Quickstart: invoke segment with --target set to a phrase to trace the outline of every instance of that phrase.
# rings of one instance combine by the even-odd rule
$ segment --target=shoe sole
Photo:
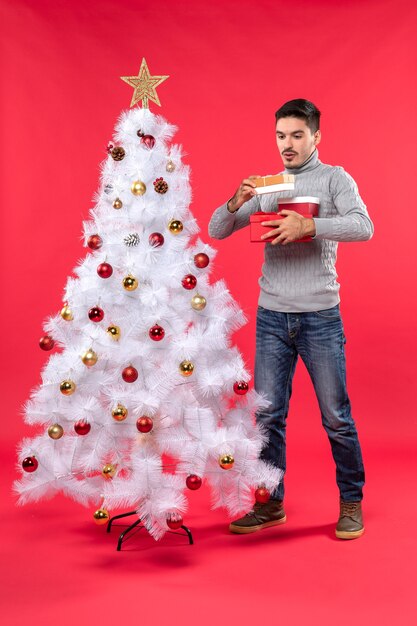
[[[359,537],[363,535],[365,529],[363,528],[360,530],[351,532],[343,531],[335,531],[336,537],[340,539],[354,539]]]
[[[254,526],[246,527],[235,526],[231,523],[229,527],[230,532],[237,534],[246,534],[256,532],[265,528],[279,525],[284,523],[288,520],[285,515],[283,518]]]

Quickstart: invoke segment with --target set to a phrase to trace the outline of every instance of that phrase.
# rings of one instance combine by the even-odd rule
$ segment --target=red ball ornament
[[[247,383],[243,381],[238,381],[234,383],[233,388],[234,392],[238,395],[245,395],[248,391],[249,387],[248,383]]]
[[[152,149],[154,147],[155,143],[155,138],[151,135],[142,135],[141,138],[141,143],[143,143],[148,149]]]
[[[268,502],[270,498],[270,492],[264,487],[260,487],[256,489],[255,494],[255,498],[256,502],[260,503],[264,503],[263,504]]]
[[[81,436],[87,435],[90,432],[91,428],[91,424],[85,420],[78,420],[74,425],[74,429],[77,434]]]
[[[88,247],[93,250],[97,250],[101,247],[103,242],[101,237],[97,234],[93,234],[88,238],[87,243]]]
[[[183,524],[183,518],[180,516],[176,516],[174,517],[169,517],[166,522],[168,527],[172,530],[180,529]]]
[[[137,420],[136,424],[137,430],[142,433],[147,433],[151,431],[153,427],[153,421],[150,417],[146,416],[142,416]]]
[[[202,479],[198,476],[193,474],[188,476],[187,475],[186,484],[187,488],[191,490],[197,490],[201,487],[202,483]]]
[[[88,315],[90,320],[94,322],[99,322],[103,320],[104,318],[104,311],[99,307],[94,307],[89,310]]]
[[[149,244],[154,247],[159,247],[163,245],[164,243],[164,236],[160,233],[156,232],[149,235]]]
[[[207,267],[210,261],[210,260],[207,254],[203,253],[197,253],[194,257],[194,262],[196,266],[196,267],[201,269]]]
[[[112,275],[113,271],[113,269],[111,265],[105,262],[102,262],[97,268],[97,272],[100,277],[104,279],[108,278]]]
[[[35,471],[38,467],[38,462],[36,458],[37,457],[32,456],[30,457],[26,457],[22,462],[22,467],[25,472],[31,473]]]
[[[39,340],[39,345],[42,350],[47,351],[53,349],[55,343],[52,337],[45,335]]]
[[[122,376],[124,381],[130,383],[132,383],[136,381],[138,377],[138,371],[131,365],[127,367],[122,371]]]
[[[197,278],[193,275],[191,274],[187,274],[182,280],[182,285],[185,289],[190,290],[194,289],[196,287],[197,283]]]
[[[152,340],[156,341],[160,341],[164,338],[165,334],[165,333],[164,329],[160,326],[156,324],[149,330],[149,335]]]

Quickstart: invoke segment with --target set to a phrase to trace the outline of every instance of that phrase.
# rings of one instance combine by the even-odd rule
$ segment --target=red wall
[[[375,224],[375,238],[368,243],[340,244],[338,264],[344,317],[346,326],[350,392],[362,439],[368,442],[410,444],[417,434],[412,388],[415,383],[415,240],[414,197],[416,129],[415,118],[416,6],[412,1],[364,0],[329,1],[232,0],[214,1],[74,0],[2,0],[1,11],[3,29],[1,127],[1,165],[3,366],[2,370],[4,437],[13,442],[27,432],[18,414],[47,357],[37,346],[43,319],[59,308],[67,275],[85,252],[80,243],[82,219],[87,219],[106,146],[120,111],[129,106],[132,91],[118,77],[136,74],[144,55],[152,73],[171,75],[159,89],[163,115],[180,128],[176,139],[184,146],[192,171],[193,209],[207,241],[207,225],[212,211],[233,193],[240,180],[251,173],[271,173],[282,167],[274,142],[274,112],[286,99],[308,97],[322,109],[322,141],[319,155],[324,162],[342,165],[355,177]],[[257,287],[262,247],[250,243],[247,230],[214,245],[219,251],[213,276],[226,278],[229,288],[251,320],[236,336],[236,342],[252,366]],[[303,368],[298,368],[289,431],[307,439],[322,436],[314,396]]]

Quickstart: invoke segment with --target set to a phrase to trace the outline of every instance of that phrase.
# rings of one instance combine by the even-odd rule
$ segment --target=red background
[[[157,599],[167,592],[174,600],[203,608],[209,623],[235,618],[244,624],[271,611],[289,624],[330,624],[336,615],[341,625],[354,615],[364,622],[377,611],[380,625],[395,616],[397,622],[407,624],[410,617],[409,561],[401,559],[415,549],[407,519],[412,518],[411,491],[415,474],[415,246],[414,192],[416,136],[415,105],[416,11],[414,2],[382,1],[1,0],[1,19],[3,25],[1,125],[2,383],[3,389],[2,444],[4,489],[2,503],[14,538],[7,551],[12,563],[8,576],[13,599],[8,624],[20,624],[33,611],[50,625],[54,611],[71,601],[65,610],[68,619],[75,619],[77,602],[82,602],[90,620],[104,614],[108,597],[102,568],[114,567],[110,577],[122,576],[124,590],[120,585],[114,592],[114,615],[120,616],[130,589],[140,585],[149,601],[142,616],[160,623],[174,610]],[[14,444],[32,431],[21,423],[21,406],[37,382],[46,356],[37,346],[43,319],[60,308],[64,284],[76,261],[86,253],[80,242],[82,220],[86,218],[98,185],[99,166],[121,109],[129,108],[131,89],[118,78],[123,75],[137,75],[143,55],[147,59],[151,74],[171,76],[157,89],[162,103],[151,107],[179,127],[176,141],[183,145],[192,170],[193,210],[205,241],[211,212],[232,194],[242,178],[253,173],[272,173],[282,168],[274,140],[274,111],[289,98],[308,97],[322,110],[321,161],[341,165],[355,178],[375,224],[375,236],[369,243],[340,244],[338,266],[347,341],[348,381],[367,468],[367,533],[358,543],[331,541],[338,504],[328,443],[322,430],[312,387],[301,364],[296,375],[287,439],[290,440],[287,509],[292,513],[292,527],[264,532],[263,537],[229,538],[223,513],[209,514],[206,490],[192,495],[189,525],[194,525],[198,539],[193,553],[170,538],[156,547],[148,537],[139,537],[124,560],[115,556],[113,543],[102,544],[97,528],[89,526],[89,513],[61,498],[29,508],[32,524],[27,524],[28,509],[15,509],[10,484],[14,476]],[[250,244],[247,229],[222,242],[211,242],[218,250],[212,279],[223,277],[249,318],[249,324],[234,337],[251,368],[254,354],[254,328],[262,245]],[[73,594],[41,598],[47,587],[61,581],[67,586],[75,574],[83,584]],[[54,542],[49,568],[42,569],[48,541]],[[195,614],[184,612],[174,623],[190,624]],[[18,609],[15,600],[25,588],[26,600]],[[398,622],[398,607],[408,616]],[[145,561],[149,576],[140,571]]]

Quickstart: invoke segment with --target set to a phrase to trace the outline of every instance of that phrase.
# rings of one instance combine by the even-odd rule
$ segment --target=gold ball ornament
[[[48,434],[51,439],[56,440],[60,439],[63,435],[64,431],[62,426],[58,424],[52,424],[48,429]]]
[[[61,316],[65,321],[69,321],[73,320],[73,315],[72,311],[68,305],[66,304],[61,310],[60,315],[61,313]]]
[[[234,458],[231,454],[227,454],[222,456],[219,458],[219,464],[222,469],[227,470],[231,469],[233,467],[234,463]]]
[[[122,201],[118,198],[116,198],[113,203],[113,205],[112,205],[114,209],[121,209],[123,205]]]
[[[182,232],[183,230],[183,224],[180,220],[176,219],[172,219],[168,224],[168,228],[172,234],[176,235]]]
[[[115,325],[112,325],[107,328],[107,332],[111,337],[113,340],[118,341],[120,337],[120,329],[119,327]]]
[[[122,281],[124,289],[128,291],[133,291],[137,289],[138,285],[138,280],[134,277],[131,275],[126,276]]]
[[[204,296],[199,295],[201,294],[197,294],[192,297],[191,301],[191,305],[194,310],[199,311],[203,310],[206,306],[207,302]]]
[[[104,465],[101,472],[104,478],[108,480],[112,479],[115,476],[116,472],[116,467],[112,464],[108,464]]]
[[[166,167],[166,171],[170,173],[172,173],[176,168],[175,163],[171,160],[170,159],[167,163]]]
[[[81,357],[83,362],[87,367],[91,367],[97,363],[98,357],[96,353],[90,348],[90,349],[85,352]]]
[[[110,518],[109,513],[106,509],[98,509],[98,510],[94,512],[93,516],[94,520],[97,525],[103,525],[107,523],[109,519]]]
[[[138,180],[137,180],[132,183],[131,187],[131,191],[134,195],[139,196],[141,196],[145,194],[146,190],[146,186],[142,181]]]
[[[179,370],[182,376],[187,377],[191,376],[192,375],[194,370],[194,366],[192,362],[185,360],[181,362],[179,366]]]
[[[128,412],[127,408],[120,404],[118,404],[116,408],[112,409],[112,416],[114,420],[120,422],[125,420],[128,415]]]
[[[67,396],[71,395],[75,392],[76,388],[76,384],[71,380],[65,380],[60,383],[60,390],[62,394]]]

